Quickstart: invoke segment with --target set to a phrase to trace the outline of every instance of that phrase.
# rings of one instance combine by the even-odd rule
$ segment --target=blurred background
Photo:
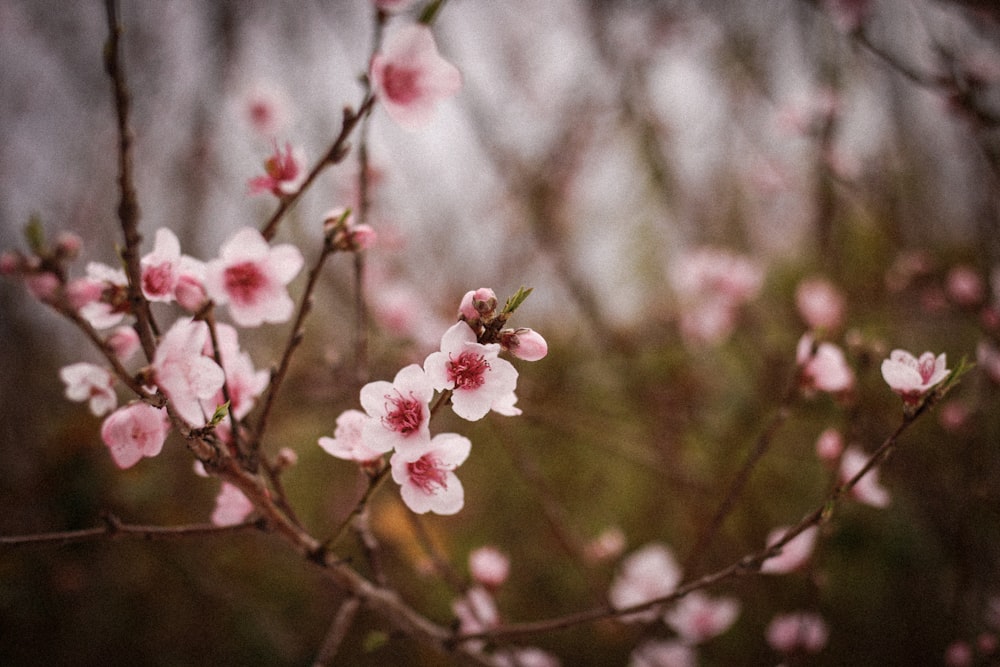
[[[410,517],[391,483],[376,494],[371,516],[389,581],[430,618],[448,625],[457,593],[434,574],[427,542],[464,577],[468,552],[488,543],[510,555],[512,575],[495,596],[500,615],[511,622],[557,616],[600,604],[622,556],[650,542],[666,544],[696,577],[762,547],[771,528],[794,523],[821,502],[837,475],[815,452],[818,435],[834,427],[846,443],[872,452],[902,420],[901,402],[882,381],[878,366],[894,347],[979,362],[954,392],[909,431],[879,475],[892,500],[884,509],[850,501],[837,509],[804,570],[785,575],[739,578],[709,592],[739,598],[742,612],[730,630],[696,648],[700,665],[996,664],[1000,659],[1000,234],[1000,13],[991,2],[556,0],[550,2],[449,0],[433,25],[439,50],[463,72],[463,87],[420,132],[403,131],[377,106],[363,132],[371,171],[369,221],[380,237],[367,256],[365,298],[370,316],[368,379],[386,379],[435,350],[465,291],[488,285],[502,298],[523,285],[536,289],[512,322],[544,333],[551,354],[535,364],[518,362],[521,417],[467,423],[443,414],[433,429],[468,434],[474,452],[458,472],[466,490],[466,507],[456,517]],[[156,228],[171,227],[187,254],[207,260],[237,227],[262,225],[276,208],[273,197],[248,192],[275,143],[301,146],[314,163],[340,131],[343,107],[364,100],[363,76],[377,36],[374,8],[365,0],[282,2],[172,0],[123,4],[125,63],[134,106],[136,178],[147,252]],[[0,560],[0,661],[4,664],[312,664],[342,596],[274,537],[247,534],[152,543],[122,539],[59,547],[3,548]],[[219,483],[194,476],[188,451],[175,435],[161,455],[120,472],[101,443],[98,418],[64,398],[59,367],[99,357],[73,327],[33,299],[17,280],[4,279],[0,295],[0,535],[93,527],[106,512],[132,523],[168,525],[208,521]],[[118,230],[114,114],[101,54],[107,31],[102,3],[0,0],[0,249],[24,249],[22,227],[36,215],[50,235],[69,230],[85,239],[74,276],[91,260],[114,264]],[[329,457],[315,444],[344,409],[357,408],[353,263],[338,256],[328,267],[265,446],[294,448],[300,461],[283,476],[290,498],[314,536],[328,536],[348,514],[366,484],[355,465]],[[523,639],[573,665],[626,665],[637,644],[673,635],[667,627],[601,622]],[[308,266],[318,253],[324,212],[357,202],[358,162],[354,153],[322,176],[286,219],[276,240],[300,244]],[[362,612],[341,652],[344,665],[450,664]],[[809,329],[843,349],[857,381],[837,396],[795,391],[795,343]],[[815,655],[783,656],[764,637],[772,617],[795,609],[817,612],[829,626],[829,643]],[[777,426],[736,507],[709,545],[695,549],[746,457],[772,423]],[[240,338],[260,369],[277,359],[288,327],[268,324]],[[827,287],[820,311],[840,314],[819,323],[802,285]],[[386,32],[416,20],[420,2],[386,22]],[[360,550],[347,538],[338,547],[361,564]]]

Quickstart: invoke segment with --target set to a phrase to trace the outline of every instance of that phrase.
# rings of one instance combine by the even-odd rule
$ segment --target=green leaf
[[[37,255],[44,255],[45,245],[45,235],[41,220],[38,214],[32,214],[24,229],[25,238],[32,252]]]
[[[446,0],[433,0],[427,4],[421,13],[418,20],[420,24],[428,25],[432,24]]]
[[[501,315],[507,315],[511,314],[523,303],[533,290],[533,288],[526,288],[522,286],[515,294],[508,298],[502,311]]]
[[[227,401],[216,408],[207,426],[215,427],[228,415],[230,403]]]

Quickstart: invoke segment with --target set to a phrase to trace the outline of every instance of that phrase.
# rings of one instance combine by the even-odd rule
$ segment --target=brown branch
[[[121,35],[123,30],[119,20],[116,0],[105,0],[109,36],[105,48],[104,59],[106,72],[111,79],[117,122],[120,202],[118,208],[118,215],[124,237],[125,245],[121,252],[128,280],[128,298],[131,310],[136,318],[136,330],[148,361],[153,359],[156,347],[156,326],[151,313],[148,302],[142,292],[139,250],[142,238],[138,231],[140,209],[133,178],[133,151],[134,135],[130,126],[130,98],[121,57]]]
[[[360,605],[358,598],[350,597],[343,602],[339,607],[312,667],[325,667],[332,664],[338,650],[353,622]]]
[[[161,526],[126,524],[113,515],[108,514],[104,517],[105,525],[87,529],[14,536],[0,536],[0,547],[18,547],[56,544],[60,546],[103,539],[112,539],[123,537],[145,540],[175,539],[198,536],[215,535],[223,535],[260,529],[264,526],[259,520],[247,521],[230,526],[217,526],[213,524],[195,524],[171,526]]]

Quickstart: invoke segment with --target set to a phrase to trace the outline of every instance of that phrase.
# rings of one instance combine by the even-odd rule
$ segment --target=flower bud
[[[494,291],[489,288],[480,288],[476,290],[467,292],[461,301],[459,308],[459,316],[464,318],[469,321],[481,318],[493,314],[497,305],[497,299]]]
[[[56,253],[58,257],[63,258],[72,259],[76,257],[82,247],[83,242],[80,236],[74,233],[64,231],[57,236],[56,243]]]
[[[469,556],[469,565],[472,576],[476,581],[488,589],[495,590],[507,580],[510,568],[510,564],[508,556],[492,546],[484,546],[472,551]]]
[[[547,355],[547,344],[544,338],[535,331],[529,328],[520,328],[516,330],[505,330],[501,332],[500,339],[501,347],[511,353],[516,357],[526,361],[538,361]]]

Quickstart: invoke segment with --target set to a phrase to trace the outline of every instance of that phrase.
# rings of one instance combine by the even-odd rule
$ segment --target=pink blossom
[[[428,511],[443,515],[456,514],[464,506],[464,488],[453,471],[465,461],[471,450],[471,442],[463,436],[451,432],[435,435],[430,441],[404,451],[397,450],[390,460],[392,477],[401,487],[401,493],[404,503],[415,513],[422,514]]]
[[[699,644],[723,633],[731,627],[740,614],[740,602],[734,598],[712,598],[701,591],[693,591],[682,598],[665,612],[664,621],[688,644]]]
[[[945,285],[945,290],[948,296],[952,301],[961,306],[972,307],[979,305],[985,298],[985,284],[977,271],[971,267],[962,265],[952,268],[947,275]]]
[[[66,386],[65,395],[70,400],[79,402],[88,401],[88,407],[95,416],[101,416],[115,409],[117,405],[117,397],[114,390],[115,379],[111,372],[100,366],[85,362],[80,362],[63,367],[59,372],[59,376]]]
[[[801,651],[809,653],[817,653],[825,647],[828,640],[829,631],[826,623],[818,614],[806,612],[798,612],[775,616],[770,623],[766,631],[766,638],[769,645],[778,652],[789,654]]]
[[[990,341],[983,339],[977,345],[976,352],[977,364],[982,367],[989,377],[995,383],[1000,383],[1000,350]]]
[[[216,334],[222,366],[226,378],[225,383],[229,396],[231,410],[239,421],[253,409],[255,398],[263,392],[271,379],[268,370],[255,370],[251,357],[240,349],[237,330],[228,324],[220,323],[216,325]],[[216,406],[226,402],[220,387],[219,393],[202,403],[207,414],[213,412]],[[206,356],[215,358],[209,339],[203,352]]]
[[[83,246],[83,240],[78,234],[67,231],[62,231],[57,234],[55,245],[55,251],[57,256],[70,259],[76,258]]]
[[[798,570],[808,561],[813,552],[818,534],[818,527],[812,526],[803,531],[783,546],[777,556],[768,559],[762,563],[760,571],[765,573],[782,574]],[[777,528],[769,532],[766,542],[768,546],[775,544],[788,532],[788,526]]]
[[[795,300],[797,309],[804,322],[812,329],[833,330],[839,329],[843,323],[845,308],[845,301],[842,293],[830,282],[824,278],[814,277],[801,281],[796,289]]]
[[[971,413],[968,407],[959,401],[949,401],[941,406],[938,415],[939,424],[947,431],[959,431],[968,421]]]
[[[429,378],[417,364],[411,364],[401,369],[396,375],[393,382],[377,381],[366,384],[360,391],[360,401],[371,420],[362,425],[362,435],[367,450],[381,453],[393,450],[422,451],[429,440],[429,403],[435,392]]]
[[[337,419],[333,437],[320,437],[318,441],[319,446],[331,455],[341,459],[355,461],[359,463],[367,463],[378,459],[392,447],[378,450],[370,448],[367,441],[363,436],[363,427],[373,419],[363,412],[354,409],[344,411]],[[382,447],[386,444],[383,438]]]
[[[797,347],[797,361],[801,368],[801,384],[806,391],[818,390],[833,393],[847,392],[853,388],[855,380],[853,372],[847,364],[843,351],[837,346],[828,342],[823,342],[814,347],[814,338],[808,333],[801,338]]]
[[[24,284],[31,295],[39,301],[45,303],[51,303],[55,301],[61,284],[59,278],[53,273],[46,271],[28,274],[23,277]]]
[[[106,343],[118,359],[123,362],[126,362],[134,356],[138,351],[140,347],[140,341],[138,335],[133,327],[124,325],[116,328],[106,339]]]
[[[229,304],[229,312],[236,325],[255,328],[264,322],[279,323],[289,320],[293,312],[294,305],[285,287],[302,268],[303,258],[298,249],[288,243],[271,247],[257,229],[246,227],[237,232],[221,246],[219,257],[206,264],[205,288],[209,296],[218,304]]]
[[[474,580],[489,589],[499,588],[508,578],[510,570],[510,561],[508,556],[495,547],[489,546],[482,546],[469,553],[469,569]]]
[[[961,640],[955,640],[948,645],[945,651],[944,660],[944,664],[948,667],[966,667],[973,664],[974,654],[973,648],[968,642]]]
[[[167,395],[178,415],[190,425],[197,426],[204,424],[207,418],[201,403],[215,396],[225,381],[224,371],[212,360],[202,354],[209,336],[207,323],[200,321],[193,321],[189,318],[179,318],[163,337],[155,354],[152,365],[157,386]]]
[[[486,590],[479,586],[471,586],[462,597],[452,601],[452,610],[459,622],[459,631],[463,634],[475,634],[496,627],[499,622],[499,616],[493,596]]]
[[[254,507],[250,500],[242,493],[239,488],[227,482],[223,482],[221,486],[211,518],[211,522],[217,526],[230,526],[242,523],[253,511]]]
[[[179,242],[175,234],[167,228],[162,228],[156,231],[153,251],[142,258],[140,263],[141,271],[141,285],[143,293],[148,300],[156,302],[169,302],[173,300],[179,276],[179,269],[181,256]]]
[[[907,405],[916,405],[928,391],[945,379],[950,372],[946,367],[946,355],[942,353],[936,357],[930,352],[923,353],[919,359],[908,352],[897,348],[890,353],[890,357],[882,362],[881,369],[883,377],[893,391],[900,395]]]
[[[681,333],[689,344],[719,344],[731,334],[736,322],[739,308],[756,296],[763,282],[763,270],[748,257],[733,254],[725,249],[706,247],[691,251],[681,256],[675,263],[671,271],[672,282],[679,298],[681,311],[680,320]]]
[[[529,328],[519,328],[515,330],[505,330],[501,332],[500,341],[501,348],[509,352],[518,358],[527,361],[536,361],[545,357],[547,353],[547,343],[541,335]]]
[[[169,429],[169,423],[165,411],[142,402],[134,402],[115,411],[104,420],[101,430],[101,436],[117,466],[123,469],[131,467],[143,457],[154,457],[161,451]]]
[[[860,479],[851,490],[852,496],[862,503],[878,508],[883,508],[889,505],[891,497],[888,491],[879,484],[877,468],[872,468]],[[855,446],[850,446],[845,450],[841,460],[840,473],[840,479],[842,483],[846,483],[855,477],[867,463],[869,456]]]
[[[843,436],[836,428],[828,428],[821,433],[817,439],[815,446],[816,455],[822,461],[829,463],[837,461],[843,452],[844,446]]]
[[[88,322],[96,329],[103,329],[115,326],[121,322],[127,309],[127,290],[128,280],[123,270],[113,268],[98,262],[89,262],[86,267],[86,277],[72,281],[67,287],[67,295],[71,303]]]
[[[696,652],[694,648],[676,640],[655,640],[648,640],[637,647],[630,655],[628,667],[697,667],[698,662]]]
[[[416,129],[424,125],[431,119],[438,101],[456,95],[462,84],[461,75],[457,69],[439,55],[431,30],[426,25],[409,25],[395,31],[387,37],[382,49],[372,57],[370,69],[370,76],[375,94],[391,118],[405,129]]]
[[[495,292],[490,288],[478,288],[480,289],[468,291],[463,297],[459,306],[458,317],[471,322],[492,315],[495,311],[498,302]]]
[[[462,418],[472,421],[482,418],[497,404],[505,406],[509,400],[509,395],[515,390],[518,373],[510,363],[498,357],[500,346],[495,343],[485,345],[478,343],[476,335],[465,322],[457,322],[448,329],[442,337],[440,351],[429,354],[424,363],[424,368],[434,388],[438,390],[452,390],[453,411]]]
[[[208,299],[204,284],[206,269],[205,263],[183,254],[180,260],[178,271],[178,278],[173,295],[180,306],[189,312],[198,312]]]
[[[625,535],[621,529],[617,527],[611,527],[606,529],[584,546],[584,553],[588,561],[594,563],[598,563],[612,558],[616,558],[623,552],[626,545]]]
[[[668,595],[673,592],[681,577],[681,571],[671,551],[664,545],[651,543],[633,552],[622,561],[619,570],[611,584],[608,594],[609,601],[614,608],[620,610]],[[659,612],[654,608],[620,616],[622,622],[649,622],[655,619]]]
[[[308,174],[304,152],[299,148],[293,148],[290,143],[286,143],[284,154],[275,141],[273,154],[267,158],[264,164],[266,174],[252,178],[249,183],[251,193],[256,194],[269,192],[280,198],[297,192],[305,180]]]

